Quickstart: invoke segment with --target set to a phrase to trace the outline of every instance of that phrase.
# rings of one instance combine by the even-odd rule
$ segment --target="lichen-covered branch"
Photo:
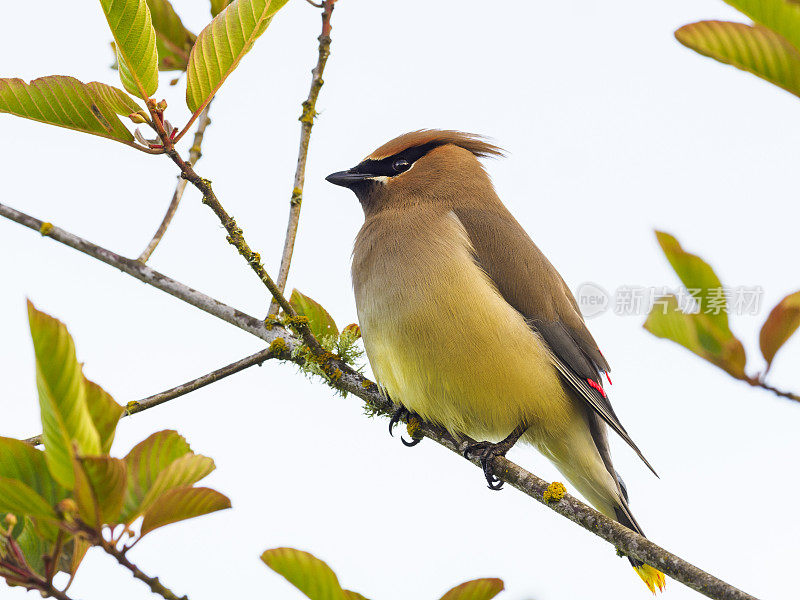
[[[351,393],[364,401],[369,411],[375,414],[390,415],[395,408],[391,401],[381,393],[376,384],[357,372],[332,353],[303,352],[303,342],[277,323],[268,325],[164,276],[135,261],[122,257],[57,228],[0,204],[0,214],[98,259],[271,343],[280,358],[303,364],[307,360],[314,360],[326,376],[327,383],[338,390]],[[671,577],[706,596],[718,600],[755,600],[755,598],[709,574],[605,516],[568,494],[562,494],[558,486],[550,486],[545,481],[503,457],[496,457],[493,463],[494,471],[502,480],[613,545],[622,553],[656,567]],[[471,440],[465,438],[457,441],[445,431],[433,425],[413,421],[412,437],[425,436],[460,456]],[[478,459],[470,459],[478,467]]]
[[[186,179],[179,177],[172,199],[165,215],[161,223],[153,237],[141,254],[138,259],[141,263],[146,263],[165,234],[176,212],[188,183]],[[195,165],[202,155],[202,144],[206,128],[212,120],[207,116],[212,102],[209,102],[200,114],[197,128],[194,137],[193,143],[189,151],[189,164]]]
[[[318,97],[324,82],[322,76],[330,54],[331,36],[331,18],[336,0],[325,0],[317,7],[322,9],[322,31],[318,39],[318,61],[312,72],[312,79],[308,96],[302,104],[302,112],[299,118],[301,129],[298,157],[290,203],[289,215],[283,251],[276,283],[279,290],[283,293],[287,282],[299,221],[303,197],[305,171],[312,127],[317,114],[316,105]],[[279,306],[277,302],[273,297],[269,309],[269,314],[277,314]]]

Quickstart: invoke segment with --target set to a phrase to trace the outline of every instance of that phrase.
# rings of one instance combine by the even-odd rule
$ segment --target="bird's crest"
[[[430,150],[434,147],[452,144],[468,150],[478,158],[493,156],[504,156],[504,151],[496,145],[492,144],[480,135],[450,130],[422,129],[404,134],[386,143],[377,149],[365,159],[375,161],[384,159],[395,155],[405,150],[426,145]]]

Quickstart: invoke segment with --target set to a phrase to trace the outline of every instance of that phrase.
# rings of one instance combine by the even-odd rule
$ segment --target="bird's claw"
[[[498,456],[504,456],[505,452],[500,448],[501,444],[497,444],[486,441],[482,441],[473,444],[467,445],[463,452],[464,457],[469,459],[471,457],[478,458],[490,490],[500,490],[503,486],[504,482],[495,475],[493,467],[493,461]]]
[[[410,411],[401,405],[399,405],[395,410],[392,415],[389,422],[389,432],[392,437],[393,435],[393,430],[401,420],[405,420],[409,423],[412,418],[419,418],[416,414]],[[423,438],[412,438],[410,442],[401,436],[401,442],[407,447],[412,447],[417,445]]]

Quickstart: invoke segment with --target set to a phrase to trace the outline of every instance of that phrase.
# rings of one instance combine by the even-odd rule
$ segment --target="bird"
[[[406,133],[385,143],[352,168],[330,174],[325,180],[354,192],[365,214],[354,244],[351,272],[358,318],[366,355],[378,384],[397,406],[389,431],[401,416],[413,415],[444,428],[457,439],[465,436],[482,441],[468,446],[464,453],[480,459],[489,487],[498,490],[502,483],[491,470],[494,457],[504,455],[519,439],[537,448],[598,511],[644,536],[629,507],[627,490],[611,461],[606,428],[621,436],[655,474],[654,470],[617,418],[600,375],[610,373],[609,365],[587,327],[575,299],[564,280],[501,201],[480,159],[505,155],[504,151],[483,136],[451,130],[423,129]],[[631,557],[629,561],[652,593],[665,587],[664,573]]]

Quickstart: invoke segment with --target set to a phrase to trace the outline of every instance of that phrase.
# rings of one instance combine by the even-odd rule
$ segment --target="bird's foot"
[[[504,456],[507,450],[502,448],[502,443],[494,443],[485,441],[468,444],[463,452],[464,458],[478,458],[480,463],[489,488],[493,490],[500,490],[504,482],[497,477],[494,472],[493,463],[494,459],[498,456]]]
[[[392,437],[393,435],[393,430],[401,420],[405,420],[408,424],[409,430],[410,430],[414,422],[422,422],[419,416],[400,405],[398,405],[391,417],[389,423],[389,432]],[[408,441],[401,436],[401,441],[405,446],[410,447],[416,446],[422,439],[422,436],[418,437],[413,435],[412,431],[409,431],[412,437],[412,441]]]
[[[489,488],[493,490],[500,490],[504,482],[497,477],[494,472],[493,463],[494,459],[499,456],[504,457],[524,433],[527,429],[527,425],[519,425],[504,439],[497,443],[485,441],[468,444],[463,452],[464,457],[469,459],[471,457],[478,458],[482,467]]]

